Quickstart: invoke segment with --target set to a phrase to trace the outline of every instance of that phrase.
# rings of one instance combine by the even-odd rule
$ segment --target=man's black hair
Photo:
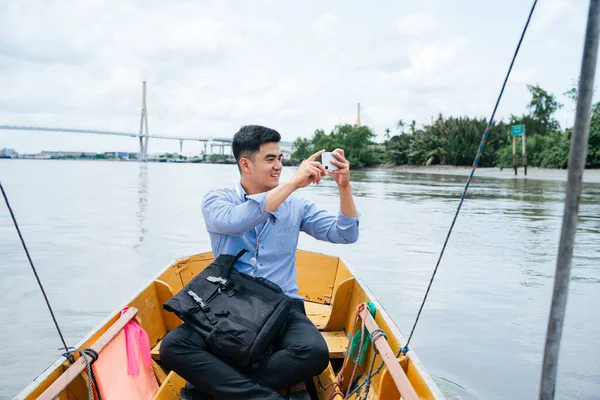
[[[281,137],[279,133],[273,129],[257,125],[248,125],[242,127],[233,137],[232,147],[233,153],[239,168],[239,161],[241,157],[250,157],[259,151],[262,144],[272,142],[278,143],[281,139]]]

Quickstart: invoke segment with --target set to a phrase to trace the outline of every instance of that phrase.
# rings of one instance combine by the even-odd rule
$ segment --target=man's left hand
[[[331,153],[335,159],[330,162],[340,169],[329,172],[338,185],[339,188],[342,189],[349,187],[350,183],[350,163],[346,160],[343,149],[337,148]]]

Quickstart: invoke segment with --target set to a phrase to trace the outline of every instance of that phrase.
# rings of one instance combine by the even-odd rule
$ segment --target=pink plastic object
[[[158,384],[153,371],[149,340],[148,336],[144,329],[137,324],[136,320],[131,320],[125,327],[99,354],[98,360],[92,364],[102,398],[106,400],[151,400],[158,389]],[[128,310],[127,306],[121,311],[121,315]]]

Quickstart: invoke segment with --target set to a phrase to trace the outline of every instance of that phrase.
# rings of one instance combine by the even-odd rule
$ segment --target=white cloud
[[[518,83],[520,84],[524,84],[532,83],[536,77],[539,72],[537,67],[528,67],[523,69],[517,68],[513,69],[511,73],[510,79],[512,84]]]
[[[229,136],[243,124],[259,122],[277,127],[285,141],[312,134],[317,127],[330,131],[335,124],[356,122],[356,102],[360,101],[363,109],[362,121],[381,134],[400,118],[421,124],[437,113],[483,115],[488,114],[522,27],[523,2],[510,0],[495,8],[494,18],[486,21],[488,10],[475,0],[466,0],[460,10],[450,2],[397,2],[359,3],[351,7],[338,0],[328,13],[316,4],[291,5],[275,0],[260,2],[237,2],[221,0],[165,2],[93,0],[76,3],[25,1],[0,3],[0,124],[40,125],[135,131],[139,128],[142,80],[147,80],[150,133]],[[578,72],[586,12],[584,3],[567,0],[547,0],[539,3],[533,24],[546,33],[527,36],[499,113],[522,113],[528,97],[523,85],[534,82],[558,95],[568,89]],[[96,143],[106,143],[107,151],[130,141],[109,136],[78,140],[61,134],[0,131],[0,147],[13,147],[20,151],[61,150],[101,151]],[[153,141],[150,151],[178,147],[177,142]],[[137,144],[132,138],[130,150],[135,151]]]
[[[346,114],[336,114],[330,115],[326,118],[325,122],[332,128],[337,125],[349,124],[353,124],[356,122],[357,116],[356,114],[353,115],[348,113]],[[327,134],[330,130],[326,130]]]
[[[339,19],[337,15],[330,13],[325,13],[316,18],[312,23],[312,29],[318,32],[323,32],[335,30],[339,23]]]
[[[415,12],[417,13],[410,14],[403,17],[398,21],[397,28],[399,32],[406,35],[410,35],[415,36],[424,34],[429,32],[435,29],[436,25],[436,18],[432,14],[424,12]]]
[[[575,9],[575,4],[573,0],[546,0],[536,5],[536,9],[532,18],[531,26],[533,33],[539,33],[548,30],[552,25],[560,20],[562,23],[567,20],[572,16]]]
[[[425,86],[431,86],[431,84],[441,84],[447,75],[439,72],[447,72],[458,68],[458,64],[454,63],[458,56],[466,47],[468,42],[466,38],[462,37],[456,37],[453,41],[440,44],[423,44],[420,42],[413,42],[406,51],[409,59],[409,66],[398,71],[390,73],[382,72],[380,76],[383,82],[392,83],[409,84],[417,84]]]

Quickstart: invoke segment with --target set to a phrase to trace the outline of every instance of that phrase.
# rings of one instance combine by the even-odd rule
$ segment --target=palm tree
[[[400,133],[404,133],[404,129],[405,125],[404,121],[401,119],[397,121],[396,128]]]

